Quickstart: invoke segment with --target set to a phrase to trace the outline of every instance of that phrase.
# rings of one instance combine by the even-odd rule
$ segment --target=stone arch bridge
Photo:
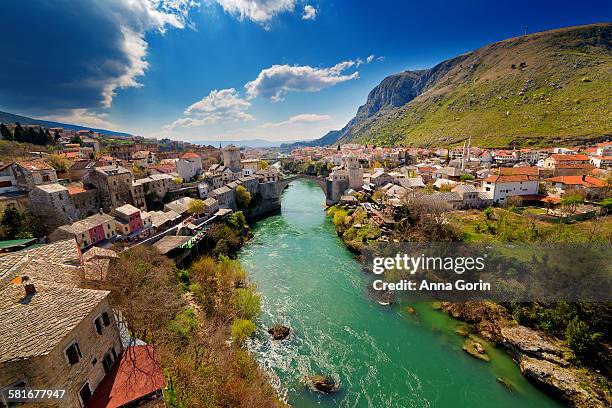
[[[287,187],[289,183],[298,179],[304,179],[313,181],[317,183],[327,197],[327,179],[320,177],[301,174],[297,174],[299,175],[292,176],[282,179],[277,182],[278,192],[281,193]]]

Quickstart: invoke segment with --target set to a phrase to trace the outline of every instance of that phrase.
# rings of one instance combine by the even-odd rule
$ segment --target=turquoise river
[[[321,407],[472,407],[555,407],[560,406],[525,380],[512,360],[504,352],[484,343],[493,362],[486,363],[469,356],[460,349],[464,339],[453,332],[459,322],[425,304],[415,305],[417,315],[407,315],[402,305],[382,306],[371,299],[366,292],[369,277],[362,272],[356,259],[343,245],[323,211],[324,195],[317,185],[309,181],[299,180],[292,183],[282,196],[282,213],[261,220],[254,225],[254,238],[242,250],[239,257],[262,296],[262,313],[255,338],[249,344],[249,348],[289,403],[296,408]],[[324,395],[310,391],[303,383],[304,377],[313,373],[322,373],[334,376],[342,385],[337,394]],[[267,327],[276,323],[285,324],[293,330],[287,340],[274,343],[266,332]],[[512,382],[515,390],[511,392],[496,381],[497,376]]]

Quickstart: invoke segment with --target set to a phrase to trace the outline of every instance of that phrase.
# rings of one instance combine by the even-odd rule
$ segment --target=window
[[[105,327],[110,325],[110,320],[109,316],[107,312],[103,312],[101,317]]]
[[[114,348],[113,348],[106,353],[102,362],[104,370],[106,374],[110,371],[115,360],[116,359],[112,357],[117,354],[114,353]]]
[[[77,364],[82,357],[82,355],[79,346],[77,342],[74,342],[64,350],[68,361],[71,365]]]
[[[94,324],[95,329],[98,334],[98,335],[102,335],[103,329],[103,327],[108,326],[108,317],[107,313],[97,315],[93,322]]]
[[[91,390],[89,386],[89,383],[85,383],[79,392],[79,395],[83,405],[85,407],[90,400],[92,396]]]
[[[5,390],[9,388],[23,388],[28,387],[28,385],[26,381],[19,381],[17,382],[12,384],[8,386],[3,389],[0,389],[0,408],[11,407],[19,406],[24,404],[17,402],[12,402],[9,404],[4,398],[4,390]]]

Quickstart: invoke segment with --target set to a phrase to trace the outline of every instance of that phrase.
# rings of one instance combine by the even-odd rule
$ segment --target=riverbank
[[[99,283],[102,289],[109,289],[113,307],[120,311],[134,337],[154,346],[161,361],[167,384],[164,395],[167,406],[174,408],[197,408],[256,407],[287,408],[269,382],[265,373],[245,347],[245,341],[255,330],[255,321],[260,310],[260,298],[238,261],[231,259],[252,235],[243,214],[238,212],[215,224],[208,230],[207,241],[200,257],[182,269],[178,269],[175,263],[150,247],[138,246],[122,253],[112,264],[105,280]]]
[[[578,408],[610,406],[612,403],[608,379],[595,371],[573,365],[571,361],[572,352],[562,341],[544,333],[520,325],[511,318],[504,307],[493,303],[476,302],[466,303],[444,303],[442,309],[457,319],[470,323],[475,332],[486,339],[502,347],[511,355],[525,377],[551,396],[562,401],[570,406]],[[368,215],[361,207],[351,208],[336,205],[327,209],[327,214],[333,223],[337,234],[348,249],[359,256],[362,248],[370,241],[375,241],[380,238],[381,232],[377,224],[368,219]],[[448,225],[447,230],[452,234],[458,234]]]
[[[440,305],[441,309],[457,319],[470,323],[472,328],[482,337],[504,347],[518,364],[523,375],[547,392],[571,406],[578,408],[600,408],[609,407],[612,403],[611,395],[607,386],[608,381],[604,376],[593,371],[572,366],[568,360],[571,350],[561,341],[549,335],[518,324],[508,315],[505,308],[492,302],[477,302],[455,303],[445,302]]]

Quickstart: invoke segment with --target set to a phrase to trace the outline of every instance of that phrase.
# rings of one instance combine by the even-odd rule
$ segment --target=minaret
[[[466,149],[466,143],[464,140],[464,143],[462,151],[461,166],[461,170],[464,170],[465,168]]]
[[[467,147],[467,164],[469,165],[471,157],[471,136],[469,136]]]

